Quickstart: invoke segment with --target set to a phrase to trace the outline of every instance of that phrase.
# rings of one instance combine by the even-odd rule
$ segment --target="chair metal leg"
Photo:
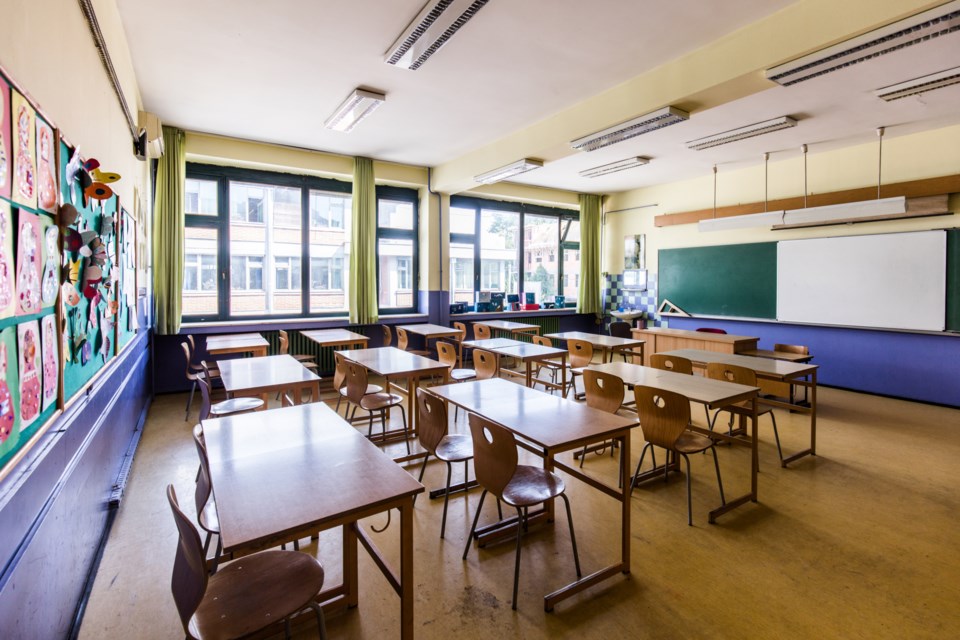
[[[484,500],[487,494],[487,490],[485,489],[481,494],[480,499],[473,522],[471,529],[467,537],[465,547],[462,556],[462,560],[466,560],[467,555],[476,530],[476,528],[482,508]],[[498,506],[499,504],[499,498],[498,500]]]
[[[691,474],[689,457],[685,454],[680,454],[686,462],[687,470],[687,476],[686,480],[688,504],[688,526],[692,526],[692,508],[691,485]]]
[[[404,439],[406,446],[408,456],[411,452],[409,439],[410,437],[405,411],[402,405],[397,405],[401,412],[404,432]]]
[[[444,495],[444,500],[440,538],[443,539],[445,534],[445,526],[447,514],[452,472],[452,465],[450,462],[446,462],[447,472],[447,476]]]
[[[778,451],[778,455],[783,467],[783,458],[781,446],[778,431],[775,417],[774,413],[770,410],[770,416],[772,421],[775,438],[776,443]]]
[[[518,582],[520,566],[522,533],[524,528],[526,527],[526,522],[520,509],[517,507],[518,520],[515,561],[515,570],[512,603],[512,609],[517,611]],[[521,522],[525,523],[523,527],[519,526]]]
[[[342,394],[339,393],[339,390],[337,393],[338,398],[335,410],[335,412],[339,414],[340,405],[343,398]]]
[[[319,634],[320,640],[326,640],[327,638],[325,623],[325,618],[321,607],[314,600],[307,604],[313,609],[316,615],[318,623]]]
[[[185,416],[185,421],[189,421],[189,415],[197,385],[197,380],[192,381],[190,394],[186,405]]]
[[[651,447],[651,443],[646,443],[641,451],[640,458],[631,482],[630,493],[635,488],[636,484],[636,480],[640,473],[640,470],[647,450]]]
[[[713,454],[716,472],[721,499],[721,504],[724,505],[726,504],[725,499],[719,465],[717,455],[716,448],[714,445],[711,449]]]
[[[217,570],[218,566],[219,558],[222,552],[222,539],[219,534],[217,536],[218,540],[215,554],[210,572],[211,575],[215,574]]]
[[[572,545],[574,556],[577,578],[582,576],[579,559],[578,551],[572,518],[571,506],[568,498],[565,494],[561,494],[561,498],[563,498],[566,508],[567,513]]]

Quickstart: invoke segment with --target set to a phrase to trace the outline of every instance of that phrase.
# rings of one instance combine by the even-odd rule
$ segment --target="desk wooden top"
[[[459,336],[460,332],[458,329],[434,324],[425,323],[423,324],[398,325],[398,328],[402,328],[411,333],[417,334],[429,339],[444,337]]]
[[[503,320],[490,320],[486,321],[477,322],[474,324],[482,324],[494,329],[509,331],[527,331],[537,329],[539,329],[539,325]]]
[[[326,329],[322,330],[311,330],[303,331],[302,335],[313,341],[322,347],[344,346],[355,344],[367,344],[370,339],[366,336],[343,329]]]
[[[642,385],[679,393],[693,401],[711,406],[721,406],[751,399],[759,393],[759,387],[752,387],[718,380],[661,370],[636,364],[615,362],[604,364],[591,364],[586,368],[618,376],[627,384],[635,386]]]
[[[754,344],[758,341],[757,337],[742,336],[729,334],[721,334],[710,332],[703,332],[691,330],[675,329],[659,327],[653,327],[645,329],[632,329],[631,332],[635,337],[663,335],[661,336],[701,340],[711,342],[734,344],[742,342],[753,342]]]
[[[264,349],[269,347],[269,342],[258,333],[242,333],[240,334],[215,335],[206,337],[206,345],[207,351],[211,353],[257,349]]]
[[[645,344],[644,339],[634,338],[623,338],[577,331],[563,332],[548,334],[545,337],[552,339],[569,340],[580,340],[588,342],[594,346],[606,349],[623,349],[638,346]]]
[[[569,350],[555,347],[550,347],[529,343],[518,342],[518,344],[499,348],[492,350],[496,353],[517,358],[522,361],[531,360],[536,360],[566,355]]]
[[[808,375],[818,368],[818,365],[806,363],[796,363],[767,358],[748,356],[737,354],[730,354],[694,349],[680,349],[666,352],[664,354],[687,358],[697,365],[702,366],[712,362],[718,362],[742,366],[754,370],[758,376],[773,379],[784,380]]]
[[[493,379],[430,387],[427,391],[460,407],[489,419],[544,450],[557,452],[581,446],[585,443],[613,437],[619,432],[638,425],[637,418],[616,415],[593,409],[584,404],[523,386],[501,379]]]
[[[271,546],[310,526],[315,531],[382,511],[384,503],[422,492],[424,487],[322,402],[203,421],[203,427],[225,552]]]
[[[477,348],[493,352],[500,349],[526,344],[520,341],[508,338],[492,338],[490,339],[473,340],[463,341],[463,346],[470,348]]]
[[[805,363],[813,360],[813,355],[807,354],[800,354],[788,352],[762,349],[739,351],[739,355],[768,358],[797,363]]]
[[[278,388],[320,380],[318,376],[306,368],[290,355],[269,356],[217,361],[224,387],[229,393],[239,393],[272,388]]]
[[[448,367],[440,362],[404,351],[394,347],[381,347],[377,348],[350,350],[339,352],[347,359],[363,366],[369,370],[383,376],[400,376],[416,374],[428,374],[448,371]]]

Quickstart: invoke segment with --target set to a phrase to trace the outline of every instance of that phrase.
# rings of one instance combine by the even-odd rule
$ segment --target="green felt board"
[[[946,311],[946,329],[950,331],[960,331],[960,229],[955,228],[947,231],[947,288]]]
[[[777,251],[776,242],[672,249],[663,249],[658,252],[659,270],[659,301],[668,300],[688,314],[770,319],[776,319]]]

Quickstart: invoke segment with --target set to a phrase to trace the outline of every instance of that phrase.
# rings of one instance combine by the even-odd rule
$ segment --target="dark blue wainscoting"
[[[67,636],[108,520],[108,504],[129,444],[142,425],[152,396],[149,335],[142,331],[81,397],[63,413],[0,486],[0,632],[3,638],[62,638]]]
[[[960,335],[947,333],[943,334],[916,333],[776,323],[669,317],[669,327],[681,329],[696,329],[700,327],[722,328],[731,334],[760,337],[760,348],[772,349],[775,343],[807,345],[814,356],[813,363],[820,365],[817,381],[826,385],[908,399],[960,407]]]

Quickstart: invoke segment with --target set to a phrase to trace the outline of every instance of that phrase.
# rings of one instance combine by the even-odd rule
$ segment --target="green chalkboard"
[[[776,319],[777,285],[777,246],[775,242],[671,249],[658,251],[659,273],[659,301],[668,300],[688,314],[771,319]]]
[[[951,331],[960,331],[960,229],[955,228],[947,231],[947,278],[946,283],[947,287],[946,308],[946,330]]]

